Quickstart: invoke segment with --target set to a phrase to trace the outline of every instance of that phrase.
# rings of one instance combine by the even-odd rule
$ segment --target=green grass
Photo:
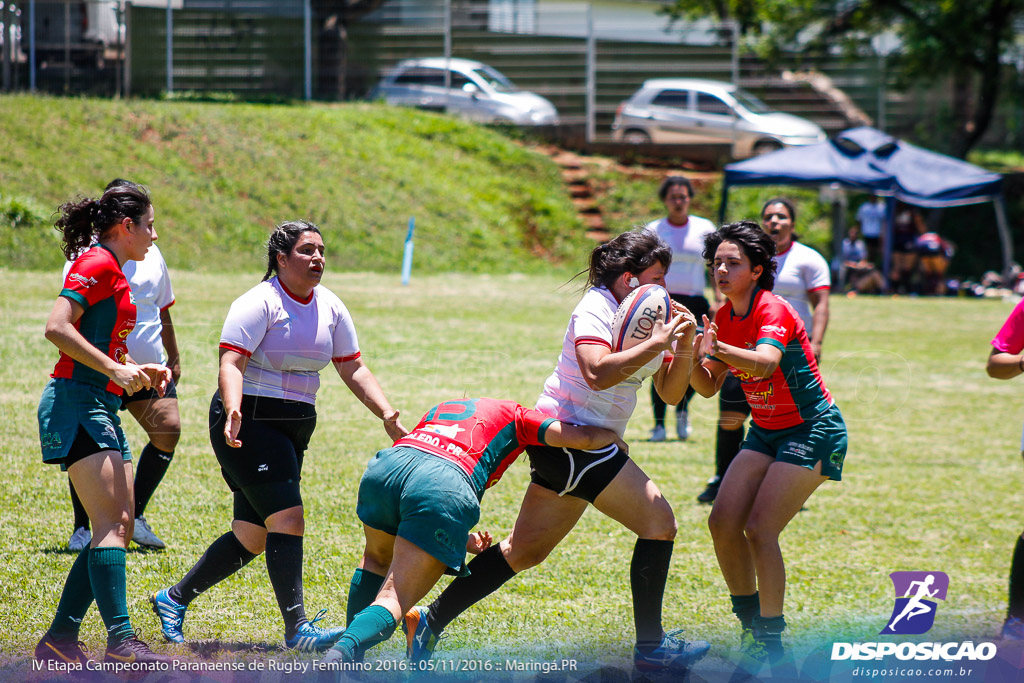
[[[346,270],[398,269],[409,216],[417,220],[416,260],[419,271],[536,272],[581,260],[589,245],[552,161],[493,131],[441,116],[375,104],[313,105],[274,105],[108,100],[0,95],[0,117],[5,121],[0,147],[0,267],[54,269],[62,262],[51,214],[59,204],[77,195],[96,196],[108,180],[120,175],[150,186],[155,205],[161,246],[169,262],[217,272],[247,270],[260,259],[267,232],[280,221],[304,217],[321,225],[334,268]],[[29,220],[8,218],[27,203]]]
[[[782,537],[790,577],[786,611],[790,642],[804,652],[823,640],[875,640],[892,608],[891,571],[939,569],[951,575],[950,592],[927,639],[991,640],[1002,620],[1008,560],[1021,523],[1014,511],[1021,483],[1019,383],[990,380],[983,371],[989,341],[1011,309],[1009,303],[973,300],[842,298],[832,299],[832,322],[826,339],[823,372],[850,428],[850,447],[843,482],[823,484]],[[365,358],[409,424],[438,399],[488,394],[532,404],[558,353],[568,315],[578,299],[578,290],[549,275],[417,275],[406,289],[391,275],[332,272],[324,282],[342,297],[355,317]],[[52,273],[0,271],[5,288],[0,303],[0,458],[5,474],[0,512],[0,613],[4,614],[0,651],[10,673],[19,669],[53,614],[72,556],[62,550],[72,528],[65,475],[40,463],[34,408],[56,354],[40,334],[58,285]],[[628,579],[633,536],[592,509],[545,563],[510,582],[500,593],[469,611],[450,627],[442,656],[563,658],[623,665],[629,656],[633,636]],[[229,302],[257,281],[259,275],[173,272],[178,303],[173,310],[185,368],[179,392],[184,434],[169,473],[146,515],[171,548],[161,553],[130,552],[128,560],[129,610],[134,623],[153,642],[158,629],[145,597],[179,578],[230,521],[230,498],[220,476],[205,427],[209,397],[215,385],[216,343]],[[651,411],[646,386],[627,434],[633,456],[673,503],[679,528],[665,602],[665,625],[680,626],[713,642],[712,657],[700,667],[720,667],[739,637],[705,524],[708,509],[693,500],[712,471],[717,402],[696,398],[691,407],[694,434],[689,443],[647,443]],[[307,507],[305,591],[309,612],[327,606],[331,624],[343,621],[348,579],[361,553],[361,532],[354,514],[356,487],[367,460],[386,443],[383,429],[335,378],[324,372],[318,427],[304,466],[303,493]],[[264,658],[281,637],[281,624],[262,559],[192,603],[185,631],[219,659],[245,661]],[[529,476],[521,461],[484,498],[481,526],[500,536],[509,532]],[[96,652],[102,645],[102,628],[94,609],[84,623],[83,638]],[[145,443],[140,429],[128,418],[125,426],[136,452]],[[398,636],[372,653],[389,658],[401,654]],[[159,645],[159,650],[188,655],[188,647]]]

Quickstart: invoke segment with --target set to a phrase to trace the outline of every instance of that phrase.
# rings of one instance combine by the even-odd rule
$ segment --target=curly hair
[[[754,221],[745,220],[724,225],[714,232],[707,235],[702,255],[708,266],[713,268],[713,262],[717,249],[723,242],[728,241],[737,244],[751,262],[751,269],[762,266],[762,273],[757,282],[759,287],[771,291],[774,286],[777,265],[774,259],[776,252],[776,245],[770,236],[762,230],[759,224]]]
[[[102,240],[103,235],[126,217],[139,224],[151,206],[151,201],[147,191],[137,184],[132,183],[125,185],[109,186],[99,199],[80,198],[76,201],[67,202],[58,207],[59,217],[53,225],[62,235],[62,250],[68,260],[72,260],[89,247],[98,239]]]

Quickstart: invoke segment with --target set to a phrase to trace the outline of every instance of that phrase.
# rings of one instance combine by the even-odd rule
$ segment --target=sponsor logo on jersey
[[[70,273],[68,279],[79,283],[83,288],[87,289],[93,285],[98,284],[98,281],[94,278],[84,276],[78,273]]]
[[[783,337],[787,332],[786,326],[766,324],[768,325],[763,325],[760,329],[761,332],[773,333]]]
[[[442,425],[433,423],[429,423],[421,427],[419,431],[425,431],[441,435],[451,439],[456,439],[459,433],[466,430],[454,424],[450,425]]]

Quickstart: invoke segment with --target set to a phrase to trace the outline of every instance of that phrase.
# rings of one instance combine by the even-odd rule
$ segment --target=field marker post
[[[402,277],[402,285],[406,286],[410,283],[414,245],[413,238],[415,222],[414,217],[410,217],[408,225],[408,232],[405,240],[403,261],[401,279]]]

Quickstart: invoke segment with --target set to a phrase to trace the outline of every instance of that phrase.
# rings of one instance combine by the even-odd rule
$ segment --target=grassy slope
[[[786,608],[791,640],[802,653],[821,640],[876,640],[892,606],[891,570],[943,570],[951,576],[950,593],[927,640],[991,639],[1001,621],[1008,563],[1020,523],[1016,514],[1001,514],[1019,494],[1019,383],[990,381],[982,371],[989,340],[1011,308],[1001,301],[833,298],[833,316],[825,348],[824,375],[848,422],[851,447],[842,483],[825,483],[782,538],[791,581]],[[554,276],[417,275],[409,289],[399,286],[394,275],[331,273],[325,281],[353,310],[366,358],[390,397],[411,421],[437,400],[462,395],[496,395],[531,403],[552,367],[576,293]],[[0,591],[0,656],[21,662],[49,621],[72,557],[61,550],[71,530],[65,477],[39,463],[34,407],[55,353],[40,335],[55,289],[52,273],[7,273],[0,313],[0,463],[6,473],[0,510],[0,586],[19,586],[18,592]],[[592,510],[542,566],[525,573],[452,625],[441,656],[542,658],[567,657],[621,664],[628,659],[632,634],[628,581],[633,535]],[[146,514],[172,548],[160,553],[132,552],[128,560],[130,613],[136,625],[153,641],[156,627],[145,597],[180,577],[228,523],[231,505],[209,446],[205,414],[215,381],[215,344],[228,303],[258,279],[258,274],[186,274],[177,269],[175,320],[182,344],[184,371],[180,394],[184,433],[170,472]],[[626,435],[638,463],[653,477],[675,508],[679,530],[666,598],[665,621],[713,641],[715,649],[698,670],[719,668],[739,637],[706,528],[707,508],[693,501],[712,469],[717,401],[696,398],[691,407],[695,432],[689,443],[647,443],[650,409],[646,386]],[[321,416],[302,475],[307,508],[306,595],[310,612],[329,606],[332,625],[343,618],[347,582],[362,546],[354,511],[357,483],[367,460],[384,444],[384,433],[336,379],[325,373],[318,409]],[[226,646],[243,651],[216,656],[250,661],[252,645],[265,649],[279,642],[280,621],[262,560],[195,602],[185,628],[209,650]],[[484,499],[481,527],[503,535],[511,528],[529,473],[520,461]],[[91,611],[82,634],[95,652],[102,642],[98,616]],[[136,451],[144,443],[137,426],[129,418],[125,424]],[[398,656],[400,636],[373,654]],[[162,651],[188,653],[188,648],[159,645]]]
[[[160,244],[170,264],[217,271],[251,269],[261,260],[266,231],[279,221],[296,218],[310,219],[322,226],[335,269],[398,269],[409,216],[417,218],[416,267],[426,271],[540,271],[553,263],[578,262],[588,244],[552,162],[488,130],[435,115],[368,104],[336,105],[258,105],[76,99],[20,96],[0,96],[0,207],[13,200],[29,206],[29,227],[11,228],[12,218],[0,210],[0,266],[54,268],[61,262],[55,233],[45,225],[55,206],[75,195],[95,196],[108,180],[120,175],[150,186],[157,211]]]

